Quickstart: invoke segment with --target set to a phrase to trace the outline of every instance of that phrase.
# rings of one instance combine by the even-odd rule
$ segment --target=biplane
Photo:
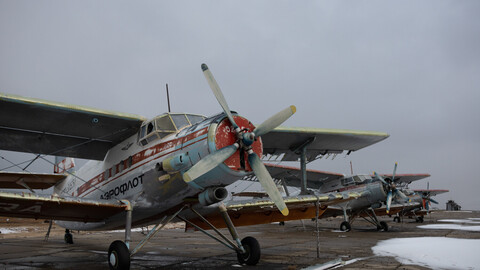
[[[322,213],[321,218],[343,216],[344,220],[340,225],[340,230],[345,231],[350,231],[352,224],[357,217],[362,218],[374,226],[379,230],[388,231],[388,223],[378,220],[377,216],[390,215],[395,214],[402,210],[408,205],[418,205],[418,203],[407,203],[413,199],[403,193],[400,188],[414,181],[420,180],[430,176],[429,174],[396,174],[397,163],[392,174],[387,174],[357,175],[347,176],[337,173],[306,169],[305,180],[303,180],[303,173],[301,169],[296,167],[268,164],[266,164],[267,169],[274,179],[278,179],[285,187],[292,186],[301,188],[301,194],[312,190],[315,194],[353,192],[360,194],[358,198],[332,205],[325,209]],[[392,200],[401,204],[392,204]]]
[[[438,204],[438,202],[431,197],[441,194],[449,192],[449,190],[441,189],[429,189],[429,183],[427,183],[427,189],[415,189],[413,190],[405,188],[404,192],[406,196],[408,196],[410,203],[406,203],[402,201],[396,201],[396,206],[394,206],[400,210],[396,214],[394,218],[394,222],[401,222],[406,215],[406,217],[415,219],[415,221],[422,224],[424,220],[424,216],[433,211],[430,208],[431,203]]]
[[[73,242],[69,230],[96,230],[125,229],[125,239],[113,241],[108,250],[108,262],[111,269],[129,269],[131,259],[166,223],[180,220],[204,232],[203,226],[218,231],[216,226],[228,227],[233,240],[221,235],[212,237],[237,253],[239,263],[254,265],[260,260],[260,245],[254,237],[239,238],[234,226],[264,223],[282,219],[316,216],[315,207],[358,198],[358,193],[350,192],[282,197],[260,158],[265,155],[280,156],[286,160],[300,159],[305,160],[320,155],[355,151],[388,138],[387,133],[309,128],[291,128],[278,126],[296,112],[295,106],[289,106],[257,126],[239,114],[231,111],[219,87],[207,65],[202,64],[201,68],[217,100],[223,109],[221,113],[208,117],[199,114],[179,113],[165,113],[151,119],[139,116],[4,94],[0,94],[0,149],[36,154],[35,159],[45,159],[46,155],[62,157],[51,175],[26,171],[0,173],[0,189],[25,188],[27,193],[0,192],[0,215],[5,216],[53,220],[66,229],[65,241]],[[224,204],[226,186],[253,172],[270,198]],[[135,248],[131,248],[131,227],[157,224]],[[73,158],[90,159],[85,165],[73,172]],[[45,189],[53,186],[53,194],[47,196],[34,193],[35,189]],[[218,218],[213,224],[204,219],[205,215]]]

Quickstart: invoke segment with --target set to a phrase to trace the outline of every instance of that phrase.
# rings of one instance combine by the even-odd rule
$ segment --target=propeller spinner
[[[245,151],[248,155],[248,163],[264,189],[283,215],[287,216],[289,211],[281,195],[267,170],[257,154],[252,149],[253,143],[261,136],[269,132],[281,124],[289,118],[296,112],[296,108],[292,105],[277,113],[252,130],[241,129],[237,124],[219,87],[211,72],[206,64],[202,64],[201,67],[206,78],[216,98],[233,127],[236,138],[236,141],[232,144],[224,147],[202,159],[188,170],[183,176],[186,182],[192,181],[213,169],[222,163],[239,150],[242,155]]]

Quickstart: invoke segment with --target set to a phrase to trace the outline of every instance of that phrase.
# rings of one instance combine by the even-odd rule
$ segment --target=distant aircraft
[[[428,174],[395,174],[397,165],[395,164],[394,174],[372,175],[360,175],[346,176],[336,173],[313,170],[307,170],[306,187],[313,189],[317,193],[344,192],[354,192],[360,195],[357,199],[344,202],[329,207],[322,213],[321,218],[343,215],[344,219],[340,226],[340,230],[345,231],[351,231],[351,225],[357,217],[363,218],[380,230],[388,231],[388,226],[386,222],[378,220],[377,216],[395,213],[404,207],[399,205],[391,206],[392,199],[398,196],[397,200],[410,200],[395,186],[402,183],[409,183],[431,176]],[[265,165],[274,179],[279,179],[286,185],[299,187],[304,185],[301,180],[301,171],[299,168],[270,164]]]
[[[439,203],[430,197],[449,192],[449,190],[441,189],[429,189],[429,185],[427,182],[427,189],[419,189],[411,190],[407,188],[403,189],[405,194],[409,197],[410,203],[405,203],[401,201],[397,201],[395,207],[400,210],[396,214],[394,218],[394,222],[401,222],[404,217],[414,218],[416,222],[423,223],[424,219],[424,216],[431,212],[430,205],[432,203],[437,204]]]
[[[229,228],[233,241],[224,236],[212,237],[237,253],[239,262],[254,265],[260,260],[260,245],[254,237],[240,239],[230,216],[243,225],[265,223],[269,220],[295,218],[299,216],[312,217],[319,202],[326,205],[358,197],[356,193],[330,194],[322,196],[307,195],[282,198],[266,168],[260,160],[263,155],[278,156],[285,160],[297,158],[312,159],[319,155],[355,151],[389,137],[386,133],[306,128],[277,127],[296,112],[296,107],[289,106],[256,127],[245,118],[231,111],[219,87],[207,66],[202,64],[202,70],[223,112],[210,117],[184,113],[166,113],[149,120],[135,115],[102,111],[95,109],[3,94],[0,94],[0,149],[37,154],[36,159],[45,159],[45,155],[69,157],[56,164],[56,174],[33,173],[15,164],[23,172],[0,172],[0,188],[27,188],[29,193],[0,192],[0,215],[18,217],[51,219],[66,229],[65,241],[73,242],[68,230],[105,230],[125,228],[125,241],[113,241],[108,250],[108,261],[111,269],[129,269],[131,257],[168,222],[182,220],[189,225],[201,229],[197,224],[206,224],[203,215],[213,214],[222,217],[223,225]],[[224,187],[253,172],[270,198],[223,205],[221,201],[228,195]],[[158,224],[134,249],[130,251],[131,227]],[[67,171],[73,167],[72,157],[91,160],[73,174]],[[44,189],[54,186],[54,192],[50,197],[32,193],[36,189]],[[217,230],[212,224],[208,224],[209,229]]]

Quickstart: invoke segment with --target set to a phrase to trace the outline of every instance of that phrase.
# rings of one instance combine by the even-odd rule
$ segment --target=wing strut
[[[310,193],[307,188],[307,173],[306,164],[308,163],[307,156],[307,148],[311,143],[315,141],[315,137],[311,137],[303,143],[294,149],[293,150],[294,153],[299,153],[300,157],[301,178],[301,190],[300,195],[306,195],[310,194]]]

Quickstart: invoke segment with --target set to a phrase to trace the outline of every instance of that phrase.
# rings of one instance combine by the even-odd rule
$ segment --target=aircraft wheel
[[[400,217],[396,216],[397,217],[394,217],[393,221],[398,223],[402,222],[401,221]]]
[[[418,216],[419,223],[423,223],[424,222],[424,218],[425,217],[421,216],[419,218]]]
[[[109,268],[112,270],[126,270],[130,269],[130,254],[129,250],[125,244],[125,243],[119,240],[115,240],[117,241],[112,242],[109,248],[108,252],[108,256]]]
[[[73,236],[67,228],[65,231],[64,239],[65,243],[69,244],[73,244]]]
[[[381,221],[380,223],[381,229],[384,229],[382,230],[386,232],[387,230],[388,232],[388,225],[385,221]]]
[[[349,222],[345,221],[343,222],[342,222],[340,226],[340,230],[343,231],[347,232],[351,230],[351,226]]]
[[[255,238],[251,237],[244,237],[246,238],[242,239],[241,243],[244,248],[246,252],[244,254],[238,253],[237,254],[237,258],[240,264],[255,265],[257,264],[260,258],[261,253],[260,250],[260,246],[258,242]]]

